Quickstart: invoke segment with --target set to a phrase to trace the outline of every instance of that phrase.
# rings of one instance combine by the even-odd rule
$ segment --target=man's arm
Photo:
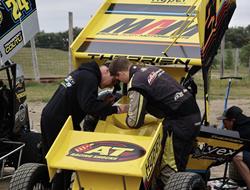
[[[132,90],[128,92],[129,99],[130,99],[128,112],[126,120],[128,127],[133,128],[138,128],[142,126],[144,122],[145,115],[146,109],[145,109],[147,101],[140,93],[134,90]]]

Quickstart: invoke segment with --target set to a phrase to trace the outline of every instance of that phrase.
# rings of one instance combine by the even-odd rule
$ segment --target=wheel
[[[206,189],[205,184],[202,178],[199,174],[188,172],[178,172],[171,175],[167,183],[164,188],[164,190],[200,190],[204,190]]]
[[[42,134],[30,131],[28,132],[22,132],[19,137],[12,139],[12,140],[25,143],[23,150],[20,164],[29,163],[43,163],[42,151],[41,144],[41,135]],[[17,152],[12,155],[9,156],[8,163],[9,166],[14,167],[17,169],[18,165],[19,152]]]
[[[9,187],[9,190],[49,190],[50,188],[49,177],[47,167],[46,165],[35,163],[28,163],[21,165],[15,172],[11,179]]]
[[[21,164],[28,163],[42,163],[42,156],[41,139],[41,134],[39,133],[34,132],[30,131],[30,132],[23,133],[20,138],[19,141],[24,142],[25,144],[22,155]]]

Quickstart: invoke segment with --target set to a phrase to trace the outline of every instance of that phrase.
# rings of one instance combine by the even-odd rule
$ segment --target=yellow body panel
[[[224,138],[218,139],[216,139],[211,136],[207,137],[197,137],[197,147],[201,147],[206,144],[207,146],[211,147],[210,151],[212,151],[213,148],[218,148],[218,151],[214,151],[218,153],[215,154],[216,156],[221,155],[221,158],[222,156],[227,154],[226,150],[228,150],[232,152],[240,150],[241,147],[243,146],[242,141],[238,140],[237,140],[230,142]],[[190,155],[189,160],[187,165],[187,169],[190,170],[206,170],[213,164],[217,162],[217,160],[210,155],[206,156],[206,154],[202,153],[204,154],[200,157],[194,157],[192,153],[192,155]],[[224,147],[221,149],[219,148]]]
[[[108,188],[112,183],[117,184],[117,190],[122,189],[124,184],[121,183],[121,179],[125,179],[125,183],[127,183],[127,187],[132,186],[137,187],[140,183],[142,179],[147,180],[150,178],[157,159],[160,152],[162,133],[162,129],[161,124],[154,125],[155,130],[151,130],[150,134],[139,130],[123,129],[120,128],[119,131],[126,131],[122,134],[115,134],[116,131],[107,133],[95,132],[86,132],[73,130],[72,120],[70,116],[52,146],[46,157],[51,180],[57,171],[63,169],[76,171],[80,179],[75,181],[76,182],[80,181],[83,187],[89,189],[85,187],[90,187],[96,190],[102,187]],[[97,161],[81,160],[71,156],[75,154],[69,153],[73,148],[86,143],[102,142],[103,141],[115,141],[131,143],[141,147],[145,150],[145,155],[141,157],[127,161],[107,162],[103,161],[104,160],[116,159],[116,156],[111,157],[109,151],[108,153],[105,149],[91,150],[94,151],[99,155],[85,154],[76,155],[83,158],[88,157],[100,157],[102,161]],[[98,128],[112,127],[112,123],[106,121],[107,125],[106,126],[104,121],[98,124]],[[103,182],[98,180],[98,184],[92,182],[97,178],[92,176],[102,176],[105,175]],[[149,116],[148,125],[156,123],[154,119]],[[119,117],[114,119],[116,120],[125,118]],[[129,134],[125,135],[129,131],[135,135]],[[114,178],[118,179],[114,182]],[[76,183],[73,187],[77,186]],[[117,159],[119,156],[117,153]],[[112,153],[114,156],[115,152]]]
[[[117,175],[104,174],[98,173],[99,174],[94,173],[84,172],[78,172],[78,175],[81,176],[80,179],[80,184],[84,184],[84,190],[122,190],[126,189],[131,190],[138,190],[142,179],[138,177],[121,176]],[[79,190],[79,185],[77,181],[78,180],[74,180],[73,186],[73,190]]]
[[[199,69],[209,61],[215,54],[221,39],[220,33],[224,34],[227,23],[224,18],[233,13],[235,0],[214,1],[206,0],[178,0],[174,1],[164,0],[106,0],[91,20],[78,36],[71,46],[74,66],[77,67],[82,63],[93,60],[100,64],[107,60],[111,60],[119,56],[125,56],[131,61],[146,65],[158,65],[178,81],[188,74],[190,68]],[[161,121],[149,115],[146,115],[144,125],[139,129],[128,129],[125,122],[126,114],[114,114],[103,121],[99,121],[94,133],[79,131],[74,131],[70,116],[52,146],[46,157],[49,170],[50,179],[52,179],[56,172],[63,169],[76,171],[73,189],[78,189],[82,187],[87,190],[121,190],[125,189],[134,190],[139,189],[142,180],[147,185],[150,180],[161,150],[162,130]],[[224,139],[205,138],[200,136],[198,140],[198,147],[205,144],[215,148],[218,144],[228,150],[237,151],[243,143],[229,142]],[[201,151],[203,158],[190,156],[187,168],[189,170],[207,170],[215,161],[210,157],[206,160],[206,151]],[[141,155],[137,157],[129,157],[136,149],[140,150]],[[92,146],[104,142],[111,142],[112,146],[106,144],[96,148]],[[126,98],[122,98],[119,103],[126,103]],[[129,145],[125,148],[115,144]],[[119,160],[120,156],[124,156],[123,161]],[[224,153],[222,149],[217,154]],[[124,155],[129,155],[128,161]],[[206,93],[205,97],[209,99]]]
[[[156,1],[140,0],[135,1],[119,0],[107,0],[102,5],[95,16],[90,21],[71,46],[74,63],[76,67],[83,62],[85,62],[94,59],[99,62],[101,62],[106,59],[111,59],[115,56],[128,56],[132,60],[135,56],[141,58],[135,58],[138,59],[145,60],[149,58],[151,59],[158,58],[165,61],[166,56],[163,54],[165,50],[173,46],[182,47],[181,43],[186,47],[194,47],[200,48],[199,35],[198,30],[191,35],[183,35],[192,29],[189,29],[199,24],[196,16],[201,0],[189,0],[164,3],[163,4]],[[165,46],[160,53],[160,56],[151,56],[145,52],[141,54],[133,55],[126,53],[122,50],[118,53],[111,54],[105,50],[100,52],[98,48],[98,52],[85,50],[79,50],[83,43],[89,41],[93,42],[98,41],[104,42],[111,39],[119,44],[126,43],[142,43]],[[158,14],[159,15],[152,15],[139,10],[138,14],[132,14],[125,11],[124,14],[106,14],[111,4],[127,4],[133,6],[141,5],[156,6],[160,5],[169,6],[184,6],[188,7],[185,12],[181,12],[181,16],[172,14],[171,16]],[[130,19],[135,21],[131,25],[138,23],[144,20],[151,20],[151,22],[146,26],[142,28],[146,30],[138,33],[129,33],[127,32],[130,28],[125,29],[121,32],[114,34],[112,31],[108,32],[103,32],[108,28],[117,24],[125,20],[129,20]],[[169,56],[167,60],[167,64],[182,64],[175,60],[179,58],[184,62],[188,61],[189,65],[201,65],[200,56],[196,57],[185,57],[181,56],[173,57]],[[165,26],[168,22],[174,24],[178,25],[170,31],[163,35],[155,34]],[[186,17],[182,15],[186,13]],[[159,59],[154,61],[159,62]]]

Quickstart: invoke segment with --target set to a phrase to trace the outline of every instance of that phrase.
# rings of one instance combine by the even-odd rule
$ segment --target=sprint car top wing
[[[0,0],[0,67],[9,59],[20,49],[39,31],[37,12],[35,0]]]
[[[80,63],[90,59],[101,60],[112,59],[118,56],[126,56],[128,59],[158,65],[166,65],[177,64],[201,66],[206,63],[209,58],[214,56],[230,20],[236,6],[234,0],[138,0],[134,1],[128,0],[106,0],[98,11],[71,46],[73,58],[76,67]]]

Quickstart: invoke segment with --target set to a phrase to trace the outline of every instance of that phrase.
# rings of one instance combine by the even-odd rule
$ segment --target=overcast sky
[[[73,26],[76,27],[76,26],[81,28],[85,26],[89,20],[92,14],[93,15],[104,0],[47,0],[36,0],[40,30],[47,32],[53,32],[66,31],[68,28],[68,13],[69,11],[73,12]],[[249,14],[250,8],[250,0],[236,0],[237,3],[237,7],[229,26],[246,26],[250,24]]]

